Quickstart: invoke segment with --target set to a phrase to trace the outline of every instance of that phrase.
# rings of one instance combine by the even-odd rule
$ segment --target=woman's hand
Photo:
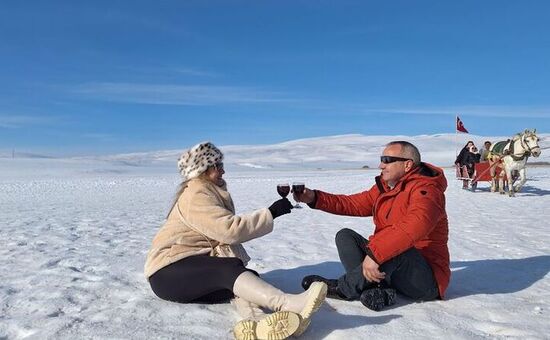
[[[293,207],[290,201],[286,198],[283,198],[276,201],[268,208],[270,211],[274,219],[282,215],[290,213]]]

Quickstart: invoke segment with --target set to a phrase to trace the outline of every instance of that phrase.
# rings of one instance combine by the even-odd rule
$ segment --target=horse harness
[[[521,161],[531,156],[532,152],[529,146],[524,144],[523,138],[524,134],[518,134],[517,137],[519,138],[521,145],[525,151],[521,156],[516,156],[514,152],[515,138],[506,140],[508,141],[503,141],[495,143],[493,147],[490,152],[492,155],[501,156],[510,156],[515,161]],[[506,145],[511,145],[507,150]]]

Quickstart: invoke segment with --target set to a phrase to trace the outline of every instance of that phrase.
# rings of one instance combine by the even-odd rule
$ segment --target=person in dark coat
[[[473,141],[468,141],[464,148],[460,152],[455,161],[455,164],[461,168],[466,167],[466,175],[461,170],[461,174],[464,178],[466,176],[472,179],[475,171],[475,163],[479,163],[480,159],[480,155],[478,151],[476,146],[474,145]],[[469,180],[463,180],[463,189],[467,189],[468,187]]]
[[[465,153],[464,160],[464,164],[467,168],[469,176],[472,177],[474,173],[475,169],[475,163],[479,163],[481,155],[480,154],[475,146],[471,146],[468,151],[468,152]]]
[[[474,141],[468,141],[466,145],[462,148],[455,161],[455,165],[456,164],[460,166],[466,165],[466,155],[469,151],[470,147],[475,146],[473,142]]]

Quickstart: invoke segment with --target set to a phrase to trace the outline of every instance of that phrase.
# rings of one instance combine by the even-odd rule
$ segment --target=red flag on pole
[[[459,117],[457,115],[456,120],[456,130],[460,132],[467,133],[469,133],[467,129],[464,127],[463,123]]]

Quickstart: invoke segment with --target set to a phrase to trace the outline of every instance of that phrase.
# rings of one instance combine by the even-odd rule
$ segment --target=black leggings
[[[234,297],[232,290],[235,281],[239,275],[248,270],[240,259],[225,257],[214,257],[206,255],[197,255],[188,257],[171,264],[159,270],[149,278],[150,285],[154,293],[160,298],[166,300],[183,303],[217,303],[226,302]]]

